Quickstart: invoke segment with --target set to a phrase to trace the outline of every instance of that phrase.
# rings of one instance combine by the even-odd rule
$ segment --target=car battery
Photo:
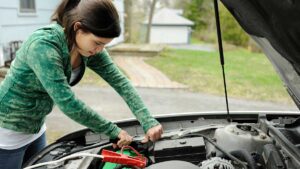
[[[204,141],[203,137],[191,137],[187,138],[178,139],[170,140],[164,140],[156,142],[154,148],[154,159],[156,163],[171,160],[178,160],[190,162],[197,164],[201,161],[205,160],[206,158],[206,150]]]
[[[105,162],[104,167],[103,165],[102,169],[114,169],[118,167],[121,167],[121,165],[116,163]],[[134,157],[135,156],[137,155],[133,152],[129,150],[124,150],[122,154],[123,154]],[[122,169],[129,169],[132,167],[122,167]],[[122,152],[118,151],[116,152],[120,154]]]

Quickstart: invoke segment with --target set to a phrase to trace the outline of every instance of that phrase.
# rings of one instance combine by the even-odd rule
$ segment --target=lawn
[[[270,101],[285,103],[292,103],[292,102],[280,79],[274,70],[272,66],[264,54],[258,53],[252,53],[244,49],[237,49],[225,52],[225,68],[228,92],[229,97],[241,98],[257,100]],[[174,81],[180,82],[188,86],[190,91],[202,92],[219,95],[224,95],[224,91],[222,75],[220,61],[218,52],[210,52],[169,49],[161,53],[161,55],[147,60],[148,63],[159,69]]]

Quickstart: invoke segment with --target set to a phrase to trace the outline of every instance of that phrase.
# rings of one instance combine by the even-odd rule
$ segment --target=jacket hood
[[[299,17],[300,11],[300,1],[294,0],[285,0],[281,1],[275,0],[220,0],[231,13],[241,26],[260,46],[273,65],[280,76],[290,94],[298,107],[300,109],[300,31],[300,21]]]

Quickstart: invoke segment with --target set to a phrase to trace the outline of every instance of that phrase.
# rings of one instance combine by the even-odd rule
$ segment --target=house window
[[[20,0],[20,12],[23,13],[35,13],[36,11],[36,7],[35,0]]]

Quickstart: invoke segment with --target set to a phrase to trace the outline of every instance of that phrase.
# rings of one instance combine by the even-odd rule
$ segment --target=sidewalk
[[[158,55],[165,47],[165,45],[157,44],[136,44],[126,43],[122,43],[120,44],[119,44],[110,48],[108,48],[110,55],[115,56],[119,56],[117,55],[124,56],[139,56],[152,57]]]
[[[144,62],[145,58],[141,57],[132,57],[116,56],[115,55],[114,60],[119,67],[123,70],[130,79],[134,86],[138,87],[159,88],[187,88],[184,85],[176,82],[171,81],[168,77],[161,72],[155,68]]]
[[[163,50],[164,46],[160,45],[146,44],[121,44],[114,47],[109,50],[109,52],[113,58],[116,64],[122,69],[132,82],[134,86],[138,87],[155,88],[186,88],[188,87],[177,82],[172,81],[165,75],[160,71],[145,62],[144,60],[150,57],[153,57],[159,54]]]

